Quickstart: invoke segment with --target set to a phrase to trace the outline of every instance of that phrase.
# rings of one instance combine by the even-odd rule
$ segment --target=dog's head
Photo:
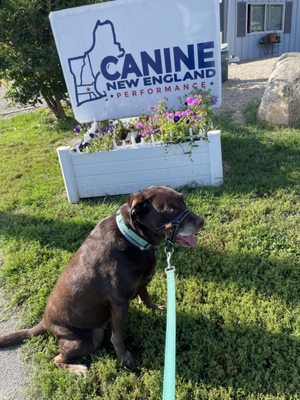
[[[188,210],[182,195],[176,191],[168,187],[162,186],[152,186],[147,189],[138,193],[132,195],[128,197],[128,202],[131,224],[134,229],[138,231],[147,239],[152,243],[156,245],[166,238],[170,240],[176,227],[175,242],[182,246],[188,247],[196,245],[196,239],[195,235],[199,232],[202,227],[204,222],[203,218],[196,215]]]

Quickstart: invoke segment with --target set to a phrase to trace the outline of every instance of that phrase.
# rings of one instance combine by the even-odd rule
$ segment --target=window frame
[[[251,21],[249,21],[250,16],[249,13],[249,6],[264,6],[265,11],[264,14],[264,29],[266,29],[267,17],[267,6],[281,6],[282,8],[281,28],[280,30],[276,30],[276,32],[281,33],[285,32],[284,31],[285,15],[285,2],[282,2],[278,3],[247,3],[246,14],[246,35],[251,35],[266,34],[274,32],[274,30],[266,30],[254,32],[248,32],[248,27]]]

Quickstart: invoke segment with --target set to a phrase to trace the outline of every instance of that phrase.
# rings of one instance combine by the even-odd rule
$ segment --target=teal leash
[[[166,249],[165,250],[167,257],[167,268],[165,269],[167,280],[167,317],[166,328],[165,351],[164,371],[163,390],[163,400],[175,400],[176,374],[176,308],[175,285],[175,267],[171,265],[171,257],[173,252]]]
[[[175,284],[175,267],[171,265],[171,257],[173,253],[173,246],[175,242],[177,231],[184,220],[191,212],[190,210],[186,209],[178,215],[176,219],[163,225],[157,229],[153,229],[155,233],[171,229],[171,236],[167,241],[165,251],[167,258],[167,267],[165,270],[167,278],[167,317],[166,328],[165,351],[164,371],[163,390],[163,400],[175,400],[176,376],[176,307]],[[153,246],[125,224],[121,211],[120,209],[117,213],[116,218],[117,225],[120,231],[128,241],[141,250],[147,250]],[[139,223],[149,228],[142,220],[138,219]]]

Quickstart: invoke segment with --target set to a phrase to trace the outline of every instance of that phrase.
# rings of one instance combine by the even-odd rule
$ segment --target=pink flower
[[[198,98],[194,98],[191,103],[191,105],[196,106],[200,104],[200,100]]]
[[[192,110],[186,109],[188,110],[184,110],[181,114],[181,116],[185,117],[190,115],[192,112]]]
[[[167,119],[172,120],[173,120],[174,116],[174,113],[170,112],[167,112],[166,115]]]
[[[149,127],[147,128],[141,132],[141,134],[143,137],[148,136],[150,136],[154,131],[153,127]]]
[[[193,100],[195,99],[191,96],[188,96],[186,99],[186,101],[187,105],[191,105]]]
[[[137,130],[138,129],[141,129],[143,127],[143,123],[142,122],[138,122],[136,125]]]

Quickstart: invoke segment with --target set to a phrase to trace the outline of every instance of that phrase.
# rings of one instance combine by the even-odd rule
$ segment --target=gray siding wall
[[[281,0],[251,0],[247,1],[241,0],[224,0],[228,1],[227,6],[227,38],[225,38],[229,47],[229,55],[233,55],[237,56],[242,60],[259,59],[257,58],[268,57],[272,54],[266,52],[264,46],[259,45],[259,40],[266,34],[262,33],[253,33],[238,37],[237,30],[237,7],[238,2],[243,2],[249,4],[264,4],[268,3],[275,4],[285,4],[285,1]],[[290,33],[279,32],[282,41],[278,45],[277,54],[280,55],[285,52],[300,51],[300,0],[293,0],[292,10],[291,31]]]

